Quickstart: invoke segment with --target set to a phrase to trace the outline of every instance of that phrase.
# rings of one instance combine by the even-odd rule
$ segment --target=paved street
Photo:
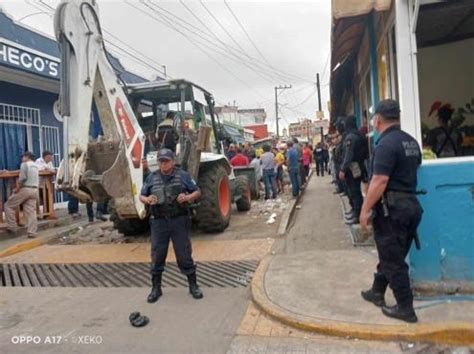
[[[205,297],[201,302],[193,300],[182,285],[169,286],[165,284],[163,298],[153,305],[145,303],[148,287],[100,287],[96,288],[78,287],[43,287],[39,288],[9,287],[2,289],[0,321],[0,353],[29,352],[61,353],[66,352],[83,353],[87,352],[198,353],[408,353],[431,352],[423,344],[382,341],[372,341],[333,337],[290,327],[268,317],[253,304],[249,287],[203,286]],[[296,208],[286,236],[276,237],[277,224],[266,225],[265,202],[256,202],[253,212],[234,215],[231,225],[225,232],[214,235],[198,234],[194,236],[194,257],[200,262],[260,260],[272,252],[285,257],[299,255],[304,263],[304,255],[313,252],[336,254],[355,251],[350,241],[348,229],[342,220],[338,195],[333,195],[329,177],[321,178],[313,176]],[[4,258],[1,263],[78,264],[148,262],[149,243],[144,237],[133,243],[119,244],[45,245]],[[298,292],[311,288],[313,284],[299,283],[285,290],[275,279],[272,286],[304,311],[309,307],[316,313],[331,311],[329,288],[332,280],[328,278],[316,288],[324,292],[320,297],[315,289],[314,300],[310,304],[300,303],[290,290]],[[150,323],[144,328],[132,328],[128,322],[128,315],[134,311],[139,311],[150,318]],[[37,336],[42,344],[13,344],[18,336]],[[45,344],[46,339],[54,336],[61,339],[59,344]],[[371,262],[376,258],[373,250],[369,247],[364,251]],[[429,347],[452,352],[456,348],[439,346]],[[315,259],[314,265],[319,269],[325,266],[324,262]],[[293,264],[285,274],[291,274],[300,266]],[[100,341],[100,344],[83,344],[85,340]],[[318,274],[314,268],[308,270],[316,279]],[[170,248],[169,261],[174,262],[174,254]],[[372,308],[374,317],[381,315]],[[148,277],[145,270],[140,277]],[[298,273],[289,278],[298,279]],[[353,311],[363,311],[355,307]],[[278,218],[282,217],[283,209]]]
[[[202,279],[202,286],[205,296],[201,301],[192,300],[185,286],[174,287],[164,284],[164,296],[155,304],[147,304],[145,300],[149,291],[148,287],[117,288],[51,287],[32,288],[20,287],[3,287],[0,303],[0,353],[29,352],[59,353],[70,352],[126,353],[132,351],[146,353],[225,353],[229,349],[250,301],[249,288],[244,286],[235,287],[219,285],[205,286],[212,278]],[[275,210],[264,202],[259,202],[250,213],[235,213],[228,229],[223,233],[211,235],[199,233],[193,233],[194,259],[199,262],[220,261],[259,260],[271,251],[283,208],[278,214],[277,222],[271,225],[265,224],[269,214],[265,210]],[[1,262],[12,264],[36,263],[40,264],[85,263],[105,263],[149,262],[149,241],[145,238],[138,238],[135,243],[117,244],[91,244],[74,245],[52,244],[40,246],[2,259]],[[133,328],[128,321],[129,313],[139,311],[150,318],[150,323],[144,328]],[[39,336],[43,344],[13,344],[18,336]],[[79,344],[83,337],[100,338],[101,344]],[[44,344],[47,337],[61,338],[60,344]],[[174,251],[170,249],[168,261],[174,262]],[[148,278],[145,270],[139,278]],[[225,274],[232,274],[232,264]],[[184,276],[180,284],[185,284]],[[250,218],[254,223],[248,224]],[[246,284],[246,279],[240,279]]]

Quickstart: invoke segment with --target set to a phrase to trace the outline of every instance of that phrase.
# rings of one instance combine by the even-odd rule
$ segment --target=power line
[[[207,39],[196,33],[193,32],[186,27],[177,28],[179,27],[175,26],[179,24],[173,22],[173,19],[152,7],[148,4],[142,0],[142,4],[154,12],[160,19],[150,15],[149,13],[131,4],[130,2],[126,1],[127,4],[142,12],[151,17],[157,21],[171,28],[187,38],[188,40],[192,40],[181,30],[187,31],[196,36],[197,36],[205,41],[194,40],[201,45],[206,47],[211,50],[233,61],[238,64],[246,67],[268,82],[274,84],[275,79],[272,75],[267,72],[263,71],[258,71],[245,61],[241,61],[233,57],[227,52],[225,48],[222,48]],[[212,46],[217,47],[212,49]]]
[[[214,38],[220,42],[221,42],[219,38],[215,34],[206,24],[206,23],[199,18],[190,8],[188,5],[187,6],[183,0],[180,0],[181,5],[207,30]],[[221,43],[225,44],[224,42]]]
[[[312,82],[312,81],[289,74],[270,66],[256,58],[251,56],[247,53],[232,46],[222,41],[192,10],[182,2],[187,11],[191,13],[195,19],[205,27],[209,33],[205,32],[200,28],[195,26],[194,25],[157,4],[152,0],[147,1],[153,5],[155,11],[160,13],[161,16],[164,16],[175,25],[179,25],[183,29],[189,32],[189,33],[202,39],[219,49],[223,50],[227,53],[230,51],[242,61],[246,61],[249,65],[256,66],[260,72],[264,72],[268,75],[273,77],[273,80],[277,79],[280,80],[288,81],[291,76],[293,80],[296,78],[301,81]],[[149,4],[146,4],[146,0],[140,0],[142,4],[150,8]],[[177,20],[185,24],[185,27],[174,20]],[[214,43],[213,40],[217,40],[220,44]],[[195,32],[191,31],[189,27],[193,28]],[[173,21],[169,20],[171,15]]]
[[[240,45],[234,38],[230,33],[221,23],[208,8],[204,3],[202,0],[199,1],[201,5],[211,17],[219,26],[228,36],[233,42],[246,56],[250,58],[250,57],[243,47],[240,46]]]
[[[251,59],[255,59],[248,56],[248,54],[244,53],[245,57],[241,55],[239,50],[225,43],[207,26],[205,26],[210,33],[210,35],[192,24],[157,4],[151,0],[148,2],[152,4],[153,8],[144,0],[140,0],[142,4],[154,11],[157,15],[171,23],[173,27],[180,26],[180,28],[188,32],[192,35],[199,37],[208,44],[215,47],[221,51],[220,54],[229,58],[234,61],[238,58],[243,62],[237,61],[237,64],[243,65],[255,72],[261,77],[266,74],[266,80],[273,80],[269,83],[273,84],[275,80],[289,80],[285,77],[277,74],[258,63],[254,63]],[[175,21],[176,19],[186,25],[186,26],[181,25]],[[192,27],[196,32],[191,31],[188,26]],[[220,44],[213,43],[215,38]],[[228,56],[232,53],[236,58]],[[201,24],[203,22],[197,17]],[[250,66],[256,66],[256,69]],[[209,37],[213,37],[210,41]],[[228,52],[230,48],[231,53]],[[192,11],[188,8],[189,11]]]
[[[322,78],[321,76],[321,81],[324,81],[325,76],[329,61],[331,51],[330,50],[329,48],[328,53],[325,65],[323,71]]]
[[[130,50],[127,50],[116,44],[104,38],[104,40],[107,44],[112,46],[123,53],[124,53],[130,58],[139,63],[143,66],[156,71],[166,77],[167,76],[163,69],[164,65],[157,62],[131,46],[125,42],[114,35],[109,31],[104,28],[102,28],[103,31],[121,43],[129,48]],[[30,0],[27,0],[27,3],[35,8],[40,9],[36,4],[41,6],[42,4],[43,9],[47,9],[54,12],[55,8],[50,5],[43,0],[39,0],[39,3],[30,2]],[[137,56],[137,55],[147,58],[151,62],[163,68],[159,69]],[[50,17],[52,16],[52,13],[49,13]],[[129,52],[131,50],[136,53]]]
[[[234,12],[226,0],[224,0],[224,3],[227,8],[232,15],[235,20],[238,24],[239,26],[255,49],[266,63],[270,65],[269,61],[266,58],[256,45],[255,43],[250,36],[243,25]]]
[[[194,41],[185,34],[185,33],[168,22],[167,23],[167,19],[159,19],[147,12],[143,10],[126,0],[125,2],[130,6],[141,12],[145,14],[151,18],[171,28],[176,31],[180,34],[186,39],[194,46],[217,64],[224,70],[239,81],[262,97],[266,98],[244,81],[242,80],[225,66],[212,56],[204,49],[200,46],[207,47],[198,41]],[[200,43],[201,45],[199,45],[196,43]],[[210,48],[207,45],[208,50]]]
[[[165,67],[165,65],[158,62],[152,58],[151,58],[140,52],[135,48],[131,46],[113,34],[109,31],[105,29],[102,30],[109,36],[113,38],[117,41],[131,50],[140,54],[146,59],[151,62],[163,68]],[[158,72],[162,73],[164,76],[172,78],[170,77],[172,76],[167,75],[163,70]]]
[[[237,42],[233,37],[225,28],[221,23],[205,5],[203,1],[201,0],[200,1],[201,4],[204,8],[214,20],[223,30],[231,39],[242,51],[247,57],[256,60],[256,59],[251,57]],[[297,76],[290,74],[284,74],[287,76],[297,78]],[[274,68],[270,66],[273,70]],[[245,33],[247,32],[244,29]],[[240,21],[236,20],[240,23]],[[267,63],[268,65],[268,60]]]

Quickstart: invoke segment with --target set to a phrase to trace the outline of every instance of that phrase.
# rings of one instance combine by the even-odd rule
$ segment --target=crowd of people
[[[306,184],[306,180],[313,162],[315,163],[318,176],[324,176],[324,172],[327,172],[329,168],[329,154],[327,146],[323,143],[319,143],[314,147],[308,143],[300,143],[296,137],[285,141],[280,142],[276,140],[262,145],[255,148],[250,143],[240,144],[229,144],[225,153],[232,166],[237,167],[254,167],[257,181],[262,181],[264,185],[265,195],[265,199],[276,199],[277,195],[285,191],[285,185],[291,184],[292,196],[297,197]]]

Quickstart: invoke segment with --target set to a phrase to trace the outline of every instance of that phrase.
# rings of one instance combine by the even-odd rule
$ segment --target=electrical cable
[[[254,70],[251,66],[244,62],[238,60],[238,59],[231,56],[225,51],[216,51],[216,49],[211,46],[214,43],[208,42],[205,38],[205,42],[195,39],[193,40],[170,20],[169,17],[163,14],[152,7],[143,1],[141,3],[154,12],[154,13],[161,18],[156,17],[134,5],[130,2],[126,0],[126,3],[150,17],[181,34],[183,36],[189,41],[194,44],[198,43],[203,46],[214,52],[218,53],[223,56],[233,61],[238,64],[246,67],[265,80],[269,83],[273,85],[274,84],[274,80],[268,73]],[[182,28],[188,31],[190,29]],[[192,35],[196,33],[191,32]],[[202,38],[202,36],[198,36]]]
[[[301,81],[312,82],[312,81],[290,74],[281,71],[273,67],[271,67],[257,59],[248,55],[248,53],[242,53],[236,48],[224,42],[196,15],[194,13],[191,9],[182,2],[182,3],[186,10],[192,14],[194,18],[206,28],[209,33],[205,32],[201,29],[157,4],[152,0],[147,1],[153,6],[155,11],[159,12],[175,25],[179,25],[183,29],[200,38],[208,42],[212,45],[226,52],[230,52],[241,60],[245,61],[251,65],[255,66],[261,71],[265,71],[279,80],[283,80],[286,81],[290,79],[294,80],[295,78]],[[139,0],[142,4],[150,8],[146,2],[146,0]],[[209,40],[211,37],[219,42],[220,45]],[[179,24],[176,20],[180,21],[186,25]],[[195,32],[191,31],[188,27],[190,27],[195,30]],[[204,39],[203,35],[208,37]]]
[[[226,0],[224,0],[224,3],[227,8],[233,17],[252,45],[265,62],[270,65],[269,61],[266,58],[256,45],[255,43],[250,36],[243,25],[234,12]]]
[[[180,34],[186,39],[194,46],[212,60],[224,70],[229,73],[229,74],[262,97],[265,98],[265,97],[232,72],[224,65],[222,64],[216,59],[207,52],[207,51],[197,44],[199,41],[194,41],[190,38],[183,32],[165,20],[156,18],[156,17],[143,10],[126,0],[125,2],[130,6],[141,12],[145,14],[151,18],[171,28]],[[206,46],[201,43],[201,45]]]
[[[158,69],[158,68],[145,61],[137,56],[138,55],[146,58],[150,61],[163,68],[163,65],[152,59],[123,41],[114,35],[109,31],[103,28],[102,29],[103,31],[136,53],[136,55],[118,45],[104,38],[104,41],[108,44],[114,47],[127,55],[132,58],[135,62],[139,62],[143,66],[158,72],[162,75],[171,78],[170,76],[165,74],[162,68]],[[39,0],[39,2],[33,2],[30,0],[25,0],[28,4],[42,11],[46,10],[55,12],[55,8],[50,5],[43,0]],[[49,13],[50,17],[52,17],[53,13]],[[43,8],[38,7],[37,5],[42,6],[43,4]]]

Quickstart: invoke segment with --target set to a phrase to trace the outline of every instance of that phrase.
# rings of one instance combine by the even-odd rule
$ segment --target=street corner
[[[251,285],[252,300],[257,308],[270,317],[284,324],[297,329],[334,336],[370,340],[378,340],[420,342],[424,341],[457,345],[474,345],[474,318],[469,315],[462,315],[463,312],[473,313],[474,307],[470,301],[457,304],[446,304],[444,308],[438,308],[429,314],[420,314],[420,324],[403,324],[394,320],[386,319],[379,310],[358,300],[346,302],[347,311],[340,309],[341,303],[338,294],[332,293],[332,305],[329,301],[325,307],[321,309],[322,303],[305,312],[305,307],[309,303],[315,302],[314,294],[321,294],[321,291],[309,294],[298,290],[295,283],[286,283],[281,286],[294,290],[291,298],[279,297],[284,291],[278,290],[277,296],[275,296],[277,290],[267,283],[272,276],[269,272],[270,267],[277,269],[283,269],[287,264],[278,263],[278,256],[267,256],[260,263],[254,274]],[[351,314],[351,310],[355,306],[365,314]],[[298,284],[306,283],[311,280],[306,278]],[[316,278],[310,281],[320,284]],[[423,306],[419,304],[416,308],[420,310]],[[345,318],[340,314],[344,313]],[[301,268],[296,271],[301,272]]]

